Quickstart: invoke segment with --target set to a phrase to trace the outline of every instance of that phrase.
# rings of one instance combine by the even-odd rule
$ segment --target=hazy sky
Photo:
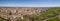
[[[13,6],[22,7],[49,7],[60,6],[60,0],[0,0],[0,6],[12,6],[15,7]]]

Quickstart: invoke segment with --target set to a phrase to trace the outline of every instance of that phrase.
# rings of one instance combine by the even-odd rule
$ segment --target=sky
[[[53,7],[60,6],[60,0],[0,0],[0,6],[6,6],[17,7]]]

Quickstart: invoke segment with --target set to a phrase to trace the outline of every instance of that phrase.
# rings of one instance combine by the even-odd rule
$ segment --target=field
[[[0,21],[60,21],[60,7],[52,7],[50,8],[0,8]]]

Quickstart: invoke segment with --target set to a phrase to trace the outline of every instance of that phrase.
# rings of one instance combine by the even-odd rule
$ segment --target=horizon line
[[[1,7],[25,7],[23,6],[0,6]],[[48,6],[51,7],[60,7],[60,6]],[[32,6],[31,5],[31,7],[32,7]],[[43,7],[44,7],[44,6],[43,5]]]

